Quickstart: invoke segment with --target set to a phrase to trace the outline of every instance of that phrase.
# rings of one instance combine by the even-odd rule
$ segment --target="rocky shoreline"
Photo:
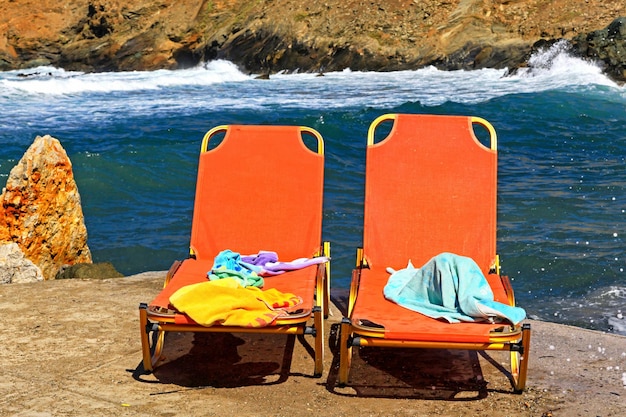
[[[114,0],[70,0],[60,5],[55,1],[0,0],[0,68],[0,70],[22,69],[46,65],[87,72],[170,69],[188,68],[213,59],[229,59],[247,72],[265,74],[281,71],[325,72],[345,69],[379,71],[415,69],[431,65],[443,70],[493,68],[514,68],[525,65],[533,49],[564,39],[570,43],[572,53],[599,62],[609,77],[621,83],[626,80],[626,4],[620,0],[558,0],[547,2],[539,0],[391,0],[381,3],[356,1],[280,0],[253,2],[242,0],[218,1],[181,0],[140,0],[130,3]]]

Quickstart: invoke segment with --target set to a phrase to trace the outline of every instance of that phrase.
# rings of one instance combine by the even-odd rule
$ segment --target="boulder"
[[[48,135],[43,137],[38,136],[19,162],[10,172],[5,189],[0,197],[0,240],[16,243],[26,257],[40,268],[44,279],[53,279],[62,266],[78,263],[92,263],[91,254],[87,244],[87,233],[77,186],[73,176],[72,165],[65,151],[58,140]]]
[[[626,17],[619,17],[602,30],[597,30],[585,35],[579,35],[572,40],[574,52],[583,57],[586,57],[598,61],[604,65],[604,70],[609,76],[617,81],[622,83],[626,82]]]
[[[28,259],[24,257],[24,255],[16,243],[12,242],[0,244],[0,284],[18,283],[22,283],[42,281],[43,277],[41,269]]]
[[[70,279],[74,278],[83,279],[96,279],[119,278],[124,275],[117,271],[113,265],[109,262],[103,262],[101,263],[80,263],[63,267],[57,274],[55,278],[58,279]]]

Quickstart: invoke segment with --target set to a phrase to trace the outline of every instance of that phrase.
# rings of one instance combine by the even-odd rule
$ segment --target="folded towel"
[[[218,280],[189,285],[181,288],[170,296],[170,303],[180,312],[186,314],[197,323],[204,326],[210,326],[218,324],[226,326],[253,327],[264,327],[274,324],[277,318],[287,316],[286,310],[294,307],[302,303],[302,299],[294,294],[283,293],[275,289],[262,290],[255,287],[242,287],[236,278],[227,278]]]
[[[383,290],[386,298],[406,308],[416,311],[433,318],[442,319],[452,323],[463,321],[468,322],[502,319],[518,325],[527,315],[522,308],[507,305],[494,301],[494,295],[487,281],[479,267],[472,259],[449,253],[442,253],[432,258],[422,268],[414,268],[410,261],[407,268],[397,271],[387,268],[392,274]]]

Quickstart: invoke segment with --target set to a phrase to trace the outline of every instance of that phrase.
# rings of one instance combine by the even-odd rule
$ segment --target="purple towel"
[[[269,251],[259,251],[259,254],[243,256],[242,255],[241,260],[249,264],[261,267],[261,270],[256,272],[261,276],[278,275],[290,271],[304,268],[309,266],[327,262],[329,258],[324,256],[312,258],[301,258],[288,262],[279,262],[277,253]]]
[[[241,258],[242,261],[250,264],[259,266],[263,266],[268,263],[273,263],[278,261],[278,256],[276,252],[266,251],[259,251],[259,254],[243,256]]]

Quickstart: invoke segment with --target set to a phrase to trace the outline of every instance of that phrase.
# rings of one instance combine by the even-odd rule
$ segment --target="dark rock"
[[[579,35],[572,40],[572,46],[573,50],[577,55],[597,61],[604,65],[604,70],[609,76],[617,81],[622,83],[626,82],[626,17],[621,17],[616,19],[605,29],[594,31],[586,35]]]
[[[541,69],[549,69],[552,65],[553,59],[564,50],[570,52],[572,51],[571,44],[567,41],[563,39],[556,39],[546,40],[542,39],[534,43],[526,55],[523,56],[520,62],[509,67],[505,76],[510,76],[518,74],[522,69],[530,72],[531,74],[534,70]],[[549,53],[552,55],[537,63],[530,63],[530,58],[534,55],[539,53],[544,54]],[[553,48],[553,46],[559,42],[562,46],[559,48]]]
[[[89,40],[80,40],[72,43],[62,50],[58,60],[57,66],[70,70],[90,72],[94,70],[101,71],[113,71],[118,70],[117,62],[112,59],[111,44],[105,40],[95,46],[93,42]]]
[[[461,48],[443,58],[437,60],[432,64],[442,70],[469,70],[485,68],[494,68],[499,69],[517,67],[527,60],[530,55],[531,48],[528,44],[521,42],[513,42],[493,45],[489,44],[477,44],[473,42],[469,42]]]
[[[187,46],[183,46],[173,52],[173,57],[177,64],[177,68],[180,69],[192,68],[198,65],[202,60],[202,55],[196,51],[191,49]]]
[[[80,263],[63,267],[55,277],[57,279],[70,279],[74,278],[85,279],[97,279],[116,278],[123,277],[123,274],[119,273],[112,264],[108,262],[102,263]]]

